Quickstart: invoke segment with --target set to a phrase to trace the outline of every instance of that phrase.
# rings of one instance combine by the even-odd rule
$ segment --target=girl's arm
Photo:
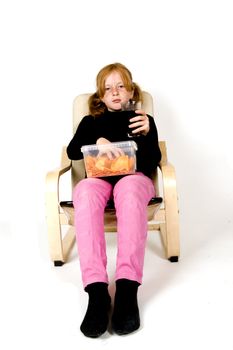
[[[96,139],[94,123],[94,118],[91,116],[85,116],[81,121],[74,135],[67,148],[67,154],[70,160],[78,160],[83,158],[83,155],[81,151],[81,147],[84,145],[94,144],[96,143]]]

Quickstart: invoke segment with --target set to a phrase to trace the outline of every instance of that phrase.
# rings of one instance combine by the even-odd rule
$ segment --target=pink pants
[[[106,181],[96,178],[89,178],[81,180],[74,189],[73,196],[73,200],[75,211],[75,226],[77,243],[83,282],[84,287],[90,283],[99,282],[109,283],[106,268],[107,260],[104,227],[104,210],[108,200],[113,196],[116,210],[117,222],[117,251],[116,274],[115,279],[125,278],[137,281],[141,284],[142,280],[145,248],[147,233],[147,205],[150,200],[155,194],[154,186],[151,180],[146,176],[140,173],[123,177],[118,181],[114,187]]]

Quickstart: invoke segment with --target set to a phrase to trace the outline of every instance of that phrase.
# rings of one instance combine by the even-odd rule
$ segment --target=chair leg
[[[166,229],[167,245],[166,250],[167,248],[167,255],[168,259],[172,262],[177,262],[180,254],[179,237],[179,217],[177,205],[177,200],[178,199],[174,198],[169,201],[171,202],[166,203],[165,214],[166,219],[165,220]]]
[[[60,215],[59,213],[55,214],[55,211],[53,216],[52,216],[50,211],[50,216],[47,220],[48,230],[49,242],[49,246],[51,259],[54,263],[54,266],[62,266],[67,260],[71,250],[74,244],[75,240],[74,228],[71,226],[68,230],[63,239],[62,237],[61,224]]]
[[[50,214],[47,218],[48,237],[49,245],[50,256],[52,261],[53,261],[55,266],[61,266],[64,264],[65,260],[63,249],[62,238],[61,225],[60,223],[59,212],[54,212],[56,211],[51,209]]]
[[[60,266],[63,266],[64,262],[62,261],[57,260],[55,261],[54,262],[54,266],[56,267]]]
[[[179,258],[178,256],[172,256],[167,260],[170,260],[170,262],[178,262]]]
[[[177,237],[177,233],[168,231],[167,228],[167,223],[160,223],[160,230],[162,241],[165,251],[166,258],[171,262],[178,262],[179,258],[179,237]],[[176,236],[176,239],[174,239],[175,237],[173,236]]]
[[[166,166],[162,166],[163,181],[164,187],[164,198],[165,218],[165,222],[161,226],[161,231],[165,245],[166,253],[168,259],[172,262],[177,262],[180,254],[179,237],[179,221],[178,200],[177,195],[176,184],[175,171],[173,166],[169,164],[164,165]]]

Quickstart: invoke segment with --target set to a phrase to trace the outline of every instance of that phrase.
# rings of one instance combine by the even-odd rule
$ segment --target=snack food
[[[118,175],[131,174],[135,172],[136,168],[136,157],[135,153],[137,146],[134,141],[127,141],[125,142],[117,143],[113,143],[106,145],[90,145],[82,147],[82,151],[84,155],[84,159],[87,177],[101,177]]]

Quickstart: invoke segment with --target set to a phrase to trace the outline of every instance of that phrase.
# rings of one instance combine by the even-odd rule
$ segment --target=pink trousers
[[[75,211],[75,226],[79,257],[83,283],[84,287],[90,283],[99,282],[109,283],[106,269],[107,262],[104,227],[104,212],[108,199],[113,197],[116,209],[117,223],[117,251],[116,272],[115,279],[125,278],[142,283],[143,269],[147,231],[147,205],[150,200],[155,194],[155,190],[152,181],[146,176],[141,173],[137,173],[123,177],[118,181],[114,187],[106,181],[98,178],[89,178],[81,180],[74,189],[73,194],[73,200]]]

